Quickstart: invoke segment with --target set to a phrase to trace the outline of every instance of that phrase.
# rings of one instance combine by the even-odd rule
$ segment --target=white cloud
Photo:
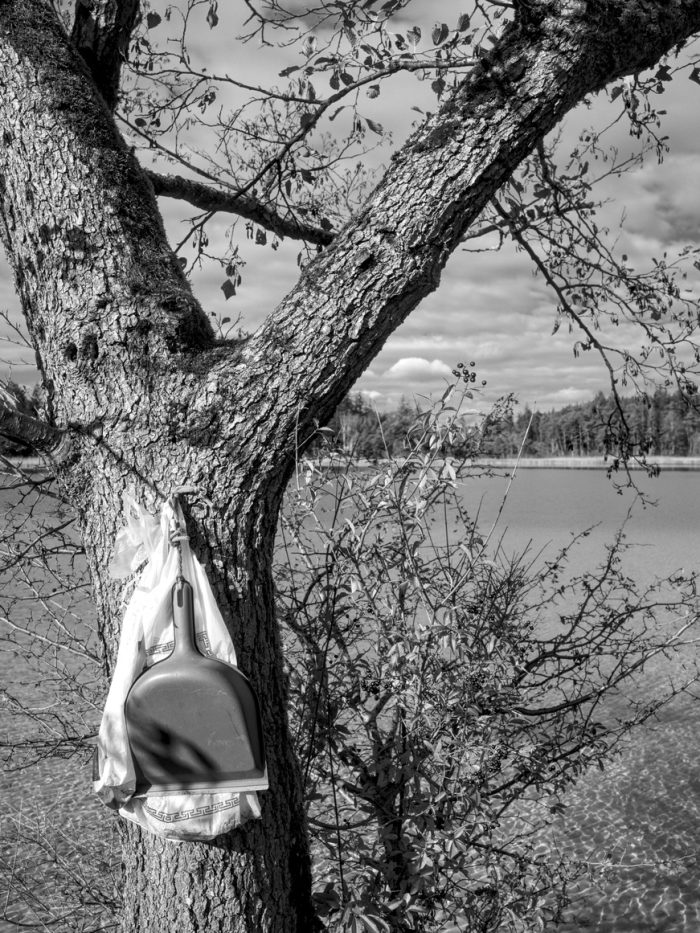
[[[422,357],[404,357],[393,364],[384,374],[385,378],[410,382],[424,382],[442,376],[450,377],[452,372],[451,368],[441,360],[435,359],[429,361]]]

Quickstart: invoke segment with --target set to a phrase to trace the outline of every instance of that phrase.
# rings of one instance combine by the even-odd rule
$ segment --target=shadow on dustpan
[[[131,687],[125,703],[127,733],[136,771],[136,795],[210,791],[214,792],[264,790],[268,784],[258,700],[247,678],[235,667],[220,660],[202,655],[196,648],[192,586],[180,576],[173,588],[174,649],[170,655],[141,674]]]

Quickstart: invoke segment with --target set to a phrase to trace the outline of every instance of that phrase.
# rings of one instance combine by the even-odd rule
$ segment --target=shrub
[[[650,701],[637,695],[617,715],[602,703],[661,649],[679,648],[695,620],[688,603],[693,587],[661,602],[661,583],[640,591],[622,572],[623,537],[618,534],[596,572],[570,573],[567,563],[576,541],[544,565],[525,554],[509,559],[484,535],[464,502],[481,433],[460,414],[459,392],[453,386],[436,406],[422,414],[406,438],[405,456],[354,469],[345,457],[301,461],[282,514],[276,566],[277,599],[286,640],[292,719],[301,755],[316,859],[316,898],[333,931],[431,931],[532,931],[559,919],[569,900],[569,885],[585,868],[545,845],[544,831],[562,805],[561,792],[594,763],[603,766],[621,738],[668,700],[677,686]],[[660,610],[679,616],[673,631],[656,621]],[[445,445],[465,451],[460,462],[444,455]]]

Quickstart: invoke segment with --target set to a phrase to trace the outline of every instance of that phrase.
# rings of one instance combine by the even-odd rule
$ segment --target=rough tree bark
[[[278,507],[298,449],[312,432],[314,418],[323,422],[397,326],[437,283],[448,256],[487,202],[532,148],[580,99],[621,75],[642,69],[700,28],[700,0],[555,0],[521,5],[523,14],[443,106],[400,150],[365,208],[302,273],[297,286],[248,341],[218,344],[166,241],[153,186],[118,133],[110,110],[109,83],[104,98],[46,0],[0,0],[0,228],[48,394],[51,426],[62,438],[56,469],[63,492],[75,506],[89,557],[108,672],[119,632],[119,588],[109,580],[106,569],[119,520],[121,492],[134,485],[153,507],[179,483],[196,484],[214,504],[214,513],[193,524],[194,547],[205,561],[242,662],[260,694],[269,754],[270,791],[263,796],[263,820],[210,845],[167,845],[130,827],[124,830],[124,930],[299,933],[314,929],[309,864],[298,769],[286,724],[284,678],[272,597],[271,558]]]

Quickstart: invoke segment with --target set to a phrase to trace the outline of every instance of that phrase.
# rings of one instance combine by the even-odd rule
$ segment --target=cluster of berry
[[[468,364],[472,369],[467,369],[466,364],[460,362],[452,372],[455,377],[462,380],[466,383],[474,383],[476,380],[476,372],[473,368],[476,364],[473,361]],[[484,386],[487,384],[487,380],[482,380],[480,385]]]

